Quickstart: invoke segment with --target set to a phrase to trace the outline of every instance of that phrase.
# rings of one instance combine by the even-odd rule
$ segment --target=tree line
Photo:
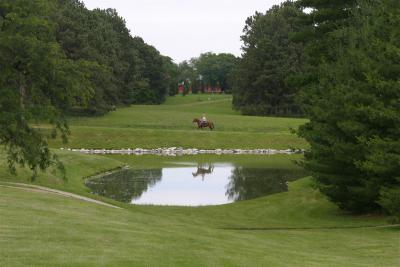
[[[253,115],[304,116],[310,121],[299,128],[298,135],[308,141],[310,148],[306,153],[303,164],[312,174],[320,191],[344,210],[357,213],[369,213],[383,210],[400,220],[400,0],[299,0],[285,2],[278,6],[274,6],[264,14],[258,13],[247,19],[243,37],[243,56],[235,72],[235,79],[233,85],[234,106],[243,113]]]
[[[194,93],[204,92],[208,88],[217,88],[221,90],[221,92],[227,93],[231,93],[233,85],[233,70],[240,59],[229,53],[222,53],[218,54],[209,52],[201,54],[201,55],[179,63],[178,68],[178,82],[184,86],[184,95],[188,93],[189,89]],[[177,93],[174,90],[171,95]]]
[[[178,71],[178,67],[170,58],[163,56],[153,47],[147,44],[139,37],[133,37],[127,28],[124,19],[120,17],[114,9],[102,9],[89,10],[79,0],[1,0],[0,6],[0,142],[7,151],[9,164],[13,171],[15,164],[27,165],[33,170],[44,169],[58,160],[50,155],[46,139],[56,137],[58,133],[65,139],[69,132],[65,116],[69,114],[101,115],[113,110],[116,106],[134,104],[161,104],[168,92],[176,89]],[[37,122],[47,122],[53,126],[49,134],[45,135],[30,125]]]
[[[301,32],[303,28],[301,22],[304,14],[301,8],[291,1],[288,1],[278,6],[274,6],[264,14],[257,12],[254,16],[247,18],[241,39],[243,43],[242,49],[243,53],[238,66],[234,69],[233,92],[233,104],[236,109],[240,110],[242,114],[249,115],[297,116],[302,115],[296,96],[299,90],[296,76],[304,70],[307,56],[304,52],[305,48],[303,43],[293,41],[294,35]]]
[[[118,105],[141,104],[159,104],[163,102],[168,91],[172,89],[172,81],[176,75],[174,71],[174,64],[170,58],[163,56],[153,47],[145,43],[142,38],[131,36],[124,20],[114,9],[103,10],[99,9],[89,10],[79,0],[57,0],[55,13],[49,15],[50,19],[56,26],[54,34],[56,41],[67,58],[76,61],[84,61],[88,63],[88,79],[92,88],[92,95],[87,103],[81,102],[71,108],[71,112],[97,115],[101,115],[113,109]]]

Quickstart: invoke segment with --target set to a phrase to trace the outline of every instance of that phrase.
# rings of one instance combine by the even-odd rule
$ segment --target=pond
[[[177,158],[161,164],[156,159],[149,157],[143,161],[137,157],[133,160],[136,164],[132,164],[135,168],[130,167],[108,173],[102,174],[87,180],[86,185],[91,189],[92,193],[107,197],[125,203],[140,204],[188,206],[216,205],[257,198],[288,190],[288,182],[304,177],[307,174],[293,163],[294,158],[289,156],[281,157],[279,164],[275,161],[258,159],[259,163],[255,163],[247,160],[230,160],[224,157],[216,158],[202,156],[201,159],[194,157]],[[145,169],[140,169],[140,165],[145,166]]]

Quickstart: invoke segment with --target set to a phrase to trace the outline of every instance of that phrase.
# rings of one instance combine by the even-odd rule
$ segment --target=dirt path
[[[68,192],[63,191],[49,188],[41,186],[24,184],[22,183],[17,183],[5,182],[2,184],[0,184],[0,187],[18,189],[33,192],[43,193],[47,193],[59,195],[64,197],[68,197],[88,202],[113,208],[119,209],[123,209],[120,207],[100,201]]]

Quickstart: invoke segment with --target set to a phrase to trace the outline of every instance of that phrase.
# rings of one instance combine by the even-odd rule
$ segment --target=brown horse
[[[200,129],[207,128],[207,127],[211,130],[215,129],[214,128],[214,123],[210,121],[209,121],[205,123],[201,122],[202,121],[196,118],[194,118],[192,122],[193,123],[197,123],[198,128]]]

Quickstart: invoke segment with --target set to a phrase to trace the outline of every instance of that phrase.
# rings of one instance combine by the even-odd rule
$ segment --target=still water
[[[251,199],[289,190],[286,183],[301,178],[307,175],[299,168],[274,168],[270,166],[266,168],[256,168],[237,165],[229,163],[183,163],[181,167],[170,167],[151,169],[124,169],[95,177],[86,181],[86,185],[90,188],[93,193],[126,203],[139,204],[166,205],[189,206],[216,205]]]

